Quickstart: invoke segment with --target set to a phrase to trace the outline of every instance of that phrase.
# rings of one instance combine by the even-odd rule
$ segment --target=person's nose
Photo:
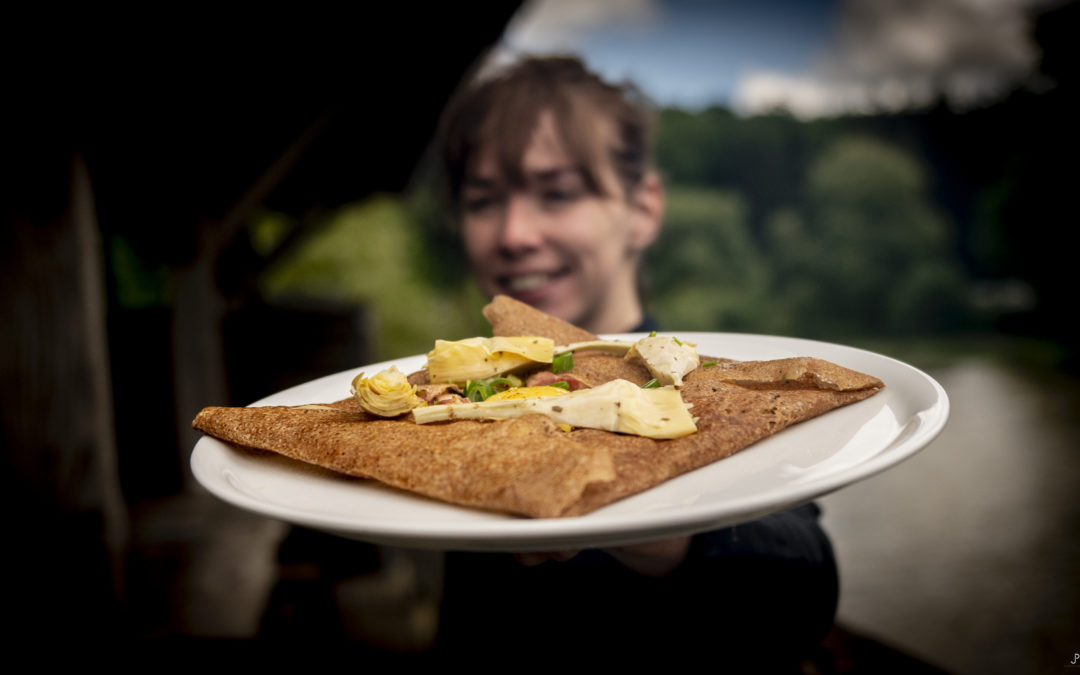
[[[503,216],[503,220],[499,234],[499,250],[505,255],[515,256],[532,250],[540,246],[543,238],[535,209],[527,195],[513,195],[508,200]]]

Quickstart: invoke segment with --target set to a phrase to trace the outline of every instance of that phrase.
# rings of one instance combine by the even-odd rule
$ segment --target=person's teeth
[[[509,278],[507,285],[508,289],[517,292],[534,290],[548,281],[550,275],[543,273],[536,273]]]

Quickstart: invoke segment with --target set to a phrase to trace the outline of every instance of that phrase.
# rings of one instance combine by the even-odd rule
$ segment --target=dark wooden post
[[[38,165],[41,171],[10,187],[19,190],[6,199],[0,256],[0,418],[3,422],[2,502],[5,516],[3,568],[16,604],[10,609],[21,630],[47,629],[47,634],[104,634],[116,628],[129,519],[119,489],[106,326],[102,254],[89,177],[80,157],[69,154],[66,169]]]

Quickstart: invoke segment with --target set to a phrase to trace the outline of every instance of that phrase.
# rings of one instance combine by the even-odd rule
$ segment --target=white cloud
[[[748,113],[783,107],[803,118],[850,112],[892,111],[929,104],[940,97],[960,110],[991,102],[1034,74],[1039,54],[1031,38],[1031,11],[1047,4],[1047,0],[848,0],[842,5],[836,43],[806,74],[797,76],[765,71],[749,72],[738,85],[733,104],[739,112]]]
[[[489,59],[489,67],[509,61],[523,54],[580,53],[593,30],[599,27],[620,26],[629,29],[647,29],[656,22],[659,10],[656,0],[528,0],[511,21],[499,44]]]

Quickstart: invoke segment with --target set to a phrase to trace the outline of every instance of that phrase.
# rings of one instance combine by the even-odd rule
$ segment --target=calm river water
[[[1077,420],[1080,385],[1076,380],[973,359],[929,372],[947,389],[951,404],[950,422],[940,437],[920,454],[893,469],[822,499],[826,526],[832,536],[841,567],[842,594],[838,620],[954,673],[1060,673],[1080,649],[1080,425]]]

